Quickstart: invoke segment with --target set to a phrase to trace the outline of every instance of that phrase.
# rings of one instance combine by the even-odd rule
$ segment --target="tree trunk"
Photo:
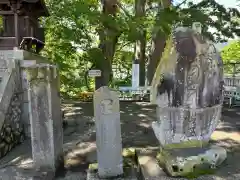
[[[95,82],[95,89],[97,89],[103,86],[108,86],[109,82],[111,81],[112,73],[112,63],[115,52],[117,42],[120,34],[117,29],[114,25],[110,24],[106,21],[107,22],[103,22],[103,29],[100,30],[99,35],[100,42],[99,47],[102,51],[104,57],[105,58],[101,60],[96,64],[96,68],[101,70],[101,77],[96,77]],[[106,17],[110,15],[115,17],[117,10],[117,0],[102,0],[102,5],[103,7],[102,14]]]
[[[146,56],[145,54],[146,50],[146,30],[144,29],[142,29],[141,33],[135,44],[135,61],[136,63],[136,60],[139,65],[139,84],[140,86],[144,86],[145,84],[145,80],[146,72],[145,68],[146,60],[145,62]],[[135,17],[138,19],[145,16],[145,12],[146,0],[135,0]]]
[[[159,29],[153,34],[152,39],[152,47],[151,52],[148,63],[147,68],[147,79],[148,85],[151,85],[156,69],[160,61],[163,52],[165,47],[166,39],[167,36],[158,28],[153,28],[155,29]],[[169,7],[171,4],[171,0],[162,0],[162,2],[158,4],[159,11],[160,13],[161,9]],[[163,17],[159,17],[159,12],[156,17],[156,23],[158,18],[165,18]],[[156,25],[157,27],[157,22]]]

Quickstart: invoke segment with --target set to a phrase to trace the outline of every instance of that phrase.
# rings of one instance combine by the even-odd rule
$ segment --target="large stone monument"
[[[152,83],[151,102],[157,105],[157,121],[152,123],[152,127],[157,138],[160,144],[160,150],[158,157],[161,166],[172,176],[185,176],[192,173],[197,174],[213,169],[224,161],[226,157],[226,150],[217,146],[211,146],[209,142],[211,135],[216,128],[220,120],[223,98],[223,64],[219,53],[211,42],[206,39],[200,32],[198,26],[197,30],[185,27],[176,27],[168,39],[164,53],[156,72]]]
[[[30,100],[29,107],[29,114],[31,127],[31,131],[32,155],[34,163],[35,168],[48,168],[54,171],[63,165],[63,135],[61,111],[61,104],[59,94],[59,83],[57,70],[56,66],[51,65],[47,64],[36,64],[38,65],[31,66],[27,68],[29,85],[28,92],[28,99]]]
[[[0,104],[0,158],[8,153],[16,145],[22,142],[25,136],[31,137],[32,143],[32,154],[35,169],[48,169],[53,176],[57,168],[63,166],[63,140],[61,108],[61,104],[59,95],[59,77],[57,68],[46,59],[38,54],[44,46],[44,29],[40,27],[39,20],[40,17],[49,15],[43,0],[5,0],[0,2],[0,11],[3,24],[0,34]]]
[[[23,72],[21,68],[21,60],[25,59],[28,53],[28,60],[30,59],[36,63],[37,59],[35,58],[37,53],[44,47],[44,31],[39,25],[38,20],[40,16],[46,16],[49,14],[43,1],[37,0],[31,1],[33,0],[5,0],[0,2],[1,25],[0,36],[0,110],[1,108],[0,117],[0,158],[4,156],[18,144],[24,140],[26,134],[31,134],[27,132],[30,129],[28,125],[30,124],[28,115],[24,117],[29,111],[28,106],[24,106],[28,100],[25,96],[24,92],[24,88],[28,88],[22,82],[22,76]]]

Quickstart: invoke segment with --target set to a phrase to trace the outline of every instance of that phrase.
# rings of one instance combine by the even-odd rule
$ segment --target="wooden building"
[[[37,53],[39,53],[44,46],[44,30],[39,24],[39,18],[43,16],[49,16],[49,13],[43,0],[0,0],[0,13],[1,19],[0,24],[1,28],[0,37],[0,50],[11,50],[15,47]]]

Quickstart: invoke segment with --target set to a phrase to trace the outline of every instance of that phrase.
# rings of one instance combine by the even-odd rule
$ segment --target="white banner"
[[[95,70],[97,69],[93,70],[89,70],[88,72],[88,76],[93,77],[100,77],[101,75],[101,70]]]
[[[139,86],[139,64],[132,64],[132,88],[138,88]]]

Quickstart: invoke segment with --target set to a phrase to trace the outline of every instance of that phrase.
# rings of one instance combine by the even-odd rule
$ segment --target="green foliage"
[[[223,48],[225,49],[223,49],[221,54],[223,59],[224,63],[240,63],[240,41],[236,41],[231,43],[227,46]]]
[[[231,63],[240,63],[240,41],[236,41],[232,43],[231,43],[222,50],[221,55],[223,59],[225,66],[225,73],[232,74],[233,72],[233,65],[231,65]],[[240,66],[237,64],[236,67],[237,67],[236,70],[239,74],[240,68]]]
[[[0,33],[4,32],[3,31],[3,18],[4,17],[0,16]]]
[[[76,96],[83,91],[92,91],[94,87],[94,79],[86,78],[87,72],[90,68],[102,63],[105,59],[102,51],[99,47],[99,33],[103,33],[103,27],[111,27],[121,33],[118,41],[114,58],[112,63],[113,67],[113,73],[114,77],[111,83],[112,87],[127,85],[131,85],[131,64],[133,57],[133,46],[135,42],[142,34],[144,29],[147,33],[147,46],[146,52],[149,53],[151,44],[151,40],[156,31],[166,34],[169,34],[173,24],[180,23],[187,26],[191,26],[193,22],[198,21],[202,23],[203,27],[203,33],[211,39],[217,42],[222,41],[234,35],[240,36],[239,27],[239,12],[235,8],[227,9],[220,5],[214,0],[203,0],[197,4],[191,2],[182,7],[184,3],[178,6],[162,9],[158,7],[159,1],[155,0],[147,1],[146,13],[144,17],[135,17],[134,12],[134,0],[127,0],[119,1],[117,16],[104,15],[102,12],[101,2],[97,0],[47,0],[45,1],[50,12],[51,16],[42,19],[42,24],[46,29],[46,44],[43,54],[49,58],[52,62],[57,63],[60,69],[61,81],[61,89],[62,93],[71,96]],[[210,28],[218,29],[215,34],[210,33]],[[219,18],[212,19],[211,16],[215,16]],[[222,55],[226,57],[231,55]]]

